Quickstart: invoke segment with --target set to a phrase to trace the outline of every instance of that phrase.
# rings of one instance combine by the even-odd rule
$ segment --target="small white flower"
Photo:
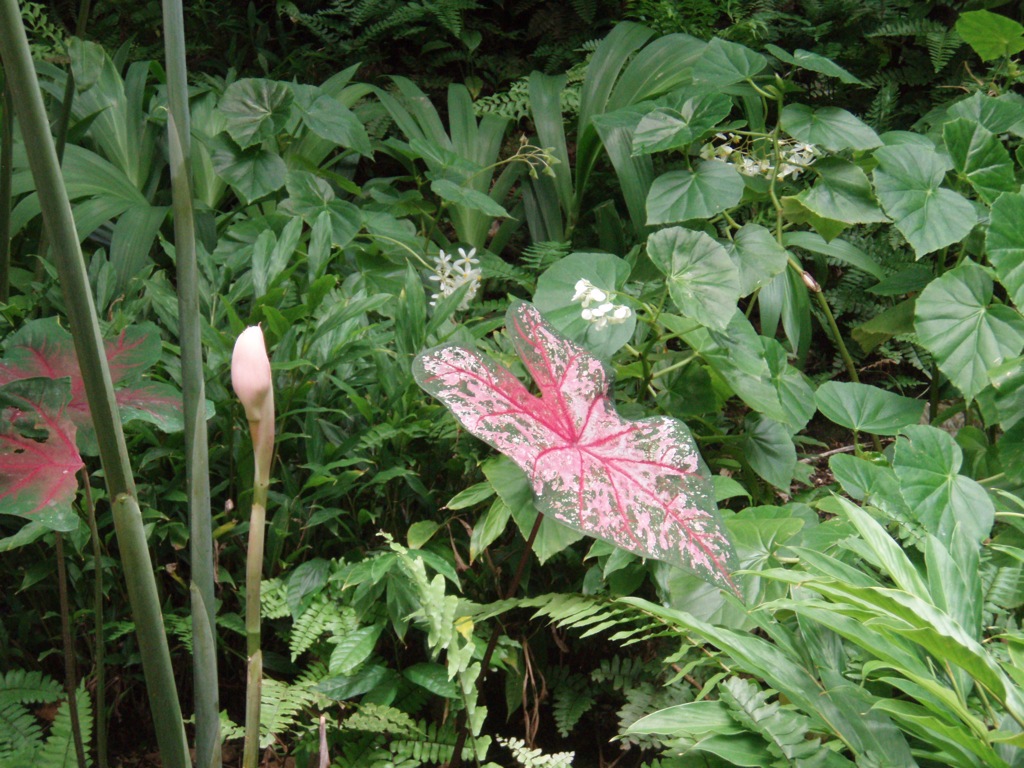
[[[575,292],[571,300],[573,302],[577,302],[586,297],[594,286],[589,281],[582,277],[574,286]]]
[[[468,253],[460,247],[459,252],[460,258],[452,262],[450,255],[441,250],[434,260],[434,271],[427,279],[438,283],[438,292],[432,294],[431,306],[436,306],[438,300],[451,295],[462,285],[470,285],[459,307],[460,310],[466,310],[475,296],[482,280],[482,271],[476,266],[480,263],[476,256],[476,248],[471,249]]]

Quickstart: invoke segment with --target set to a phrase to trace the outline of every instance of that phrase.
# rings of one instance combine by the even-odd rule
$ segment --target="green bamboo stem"
[[[11,260],[10,237],[10,225],[12,194],[13,166],[13,136],[14,126],[12,101],[5,76],[0,93],[0,303],[6,303],[10,296],[10,268]]]
[[[86,768],[86,757],[83,743],[77,703],[77,667],[73,640],[71,635],[70,620],[70,610],[67,583],[67,573],[63,543],[63,535],[59,532],[55,532],[60,612],[65,669],[65,691],[69,709],[74,747],[79,768]]]
[[[219,714],[219,686],[214,629],[216,625],[211,507],[204,377],[192,184],[190,169],[190,123],[183,14],[181,0],[164,0],[163,7],[168,100],[168,140],[173,209],[185,430],[186,468],[190,515],[191,605],[194,642],[193,664],[196,735],[196,764],[201,768],[221,766],[221,740]]]
[[[42,209],[44,224],[50,237],[91,414],[98,441],[108,496],[112,501],[115,527],[136,627],[151,709],[164,768],[187,768],[190,764],[184,729],[153,570],[127,452],[86,268],[25,34],[16,0],[0,0],[0,58],[5,68],[23,136],[33,137],[25,146]]]

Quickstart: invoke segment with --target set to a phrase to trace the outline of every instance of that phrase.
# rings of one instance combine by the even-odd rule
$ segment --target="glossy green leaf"
[[[1013,163],[1008,152],[996,135],[969,119],[959,118],[943,125],[943,138],[958,173],[966,179],[985,202],[991,203],[1003,192],[1014,192],[1020,188],[1015,179]]]
[[[919,423],[924,410],[925,402],[902,396],[870,385],[852,382],[826,382],[820,386],[815,394],[817,407],[826,418],[842,426],[857,431],[881,435],[895,435],[904,427]]]
[[[967,200],[957,193],[941,186],[949,166],[938,152],[916,145],[898,145],[879,148],[874,154],[880,165],[874,172],[875,191],[886,212],[913,248],[918,258],[926,254],[960,241],[973,229],[977,219],[973,208]]]
[[[504,533],[511,518],[511,510],[505,502],[498,497],[492,504],[486,513],[478,519],[473,528],[469,544],[470,563],[474,562],[486,549]],[[488,484],[488,489],[493,495],[493,491]]]
[[[901,492],[913,516],[923,524],[927,530],[948,546],[955,532],[969,537],[974,541],[980,541],[989,535],[994,519],[995,509],[992,501],[985,489],[975,481],[959,473],[962,461],[962,452],[951,436],[942,430],[926,426],[912,426],[902,430],[903,439],[897,441],[893,461],[893,468],[899,481]]]
[[[790,104],[783,108],[781,116],[782,128],[791,136],[797,140],[836,152],[846,149],[868,150],[877,147],[882,143],[875,131],[862,121],[847,111],[837,107],[824,107],[817,109],[801,104]]]
[[[822,55],[802,49],[796,49],[792,54],[773,44],[766,44],[765,49],[781,61],[803,69],[839,79],[842,83],[863,85],[862,81],[842,67]]]
[[[819,176],[814,186],[803,190],[793,198],[817,216],[849,224],[883,222],[888,220],[875,199],[868,177],[861,168],[846,160],[836,157],[826,157],[815,162],[813,169]]]
[[[721,242],[738,270],[738,288],[740,297],[746,296],[767,283],[786,268],[788,261],[788,254],[769,230],[759,224],[747,223],[736,232],[733,239]]]
[[[848,265],[859,269],[880,280],[885,277],[885,272],[879,264],[860,248],[845,240],[837,239],[827,242],[818,234],[811,232],[788,232],[783,234],[783,244],[788,248],[798,247],[811,252],[828,256]]]
[[[1024,306],[1024,194],[1020,193],[1002,194],[991,207],[990,224],[986,237],[987,254],[990,262],[995,269],[1000,281],[1009,293],[1014,304],[1019,308]]]
[[[346,675],[351,673],[370,656],[383,629],[383,623],[364,627],[343,634],[330,655],[329,670],[331,675]]]
[[[284,160],[277,154],[258,147],[253,147],[243,150],[227,142],[223,142],[212,153],[212,164],[218,175],[229,184],[245,205],[253,202],[282,188],[286,182],[288,170]]]
[[[554,327],[571,339],[583,344],[601,358],[608,359],[631,339],[636,326],[636,318],[634,313],[623,323],[609,324],[602,328],[582,318],[582,303],[573,300],[576,284],[581,279],[585,279],[608,295],[608,301],[614,304],[630,304],[614,294],[621,291],[630,273],[630,264],[617,256],[601,253],[573,253],[561,259],[549,268],[538,278],[533,303]]]
[[[844,454],[836,454],[829,459],[829,467],[845,492],[851,497],[865,502],[880,509],[893,521],[909,527],[917,527],[910,510],[901,493],[898,479],[891,466],[878,464],[865,458]]]
[[[710,40],[701,56],[694,65],[694,81],[700,84],[715,86],[724,86],[750,79],[765,69],[768,63],[762,55],[742,45],[716,37]]]
[[[653,225],[708,218],[739,203],[744,189],[743,178],[733,165],[715,160],[709,160],[698,163],[694,171],[682,170],[665,173],[654,180],[647,197],[647,223]]]
[[[1024,347],[1024,318],[1011,307],[992,303],[993,283],[986,271],[972,262],[966,260],[961,266],[949,271],[928,285],[917,300],[915,310],[915,325],[920,343],[933,354],[942,372],[954,383],[967,399],[971,400],[988,385],[988,371],[1005,360],[1019,355]]]
[[[788,492],[793,477],[797,460],[796,450],[789,430],[781,424],[760,414],[749,414],[744,421],[744,456],[756,473],[776,487]]]
[[[362,217],[359,208],[346,200],[338,199],[333,189],[328,182],[312,173],[304,171],[290,171],[288,175],[286,185],[290,197],[280,205],[282,210],[300,216],[311,226],[315,223],[319,215],[324,212],[328,213],[331,222],[332,244],[336,247],[343,247],[353,240],[361,225]]]
[[[441,198],[456,205],[496,218],[511,218],[509,213],[498,203],[488,195],[477,190],[457,184],[447,179],[439,179],[431,182],[431,190]]]
[[[301,99],[297,105],[304,124],[318,136],[343,148],[352,150],[365,157],[369,157],[372,153],[370,142],[364,125],[352,111],[338,100],[326,95],[319,95],[307,104]]]
[[[783,422],[789,426],[792,433],[803,428],[815,413],[814,391],[806,375],[788,363],[787,351],[777,339],[760,336],[763,349],[763,357],[769,369],[769,379],[774,387],[786,417]]]
[[[968,43],[985,62],[1014,55],[1024,50],[1024,26],[1012,19],[986,10],[975,10],[962,13],[955,24],[956,31],[964,41]]]
[[[914,320],[916,301],[915,297],[903,301],[881,312],[870,320],[855,327],[851,330],[851,335],[864,352],[868,352],[897,335],[914,333]]]
[[[265,79],[245,78],[234,82],[226,88],[218,106],[219,111],[224,115],[228,133],[243,149],[275,138],[282,131],[291,112],[292,92],[286,84]]]
[[[695,319],[709,327],[722,330],[727,326],[739,296],[739,275],[726,250],[708,235],[679,227],[673,227],[653,233],[648,239],[647,248],[650,259],[666,277],[670,296],[681,314]]]
[[[1019,136],[1024,132],[1024,106],[1012,92],[993,97],[979,91],[951,105],[947,111],[951,119],[962,118],[979,125],[994,134],[1012,133]]]
[[[633,153],[648,153],[686,147],[722,122],[731,112],[733,106],[732,99],[720,92],[704,93],[687,97],[687,90],[659,100],[657,108],[643,117],[635,129],[633,143]]]

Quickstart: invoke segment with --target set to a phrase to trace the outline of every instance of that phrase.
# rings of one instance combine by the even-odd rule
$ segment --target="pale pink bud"
[[[272,399],[272,380],[270,363],[267,353],[263,334],[260,326],[250,326],[240,334],[235,344],[232,356],[231,371],[232,386],[243,406],[248,420],[252,422],[260,420],[268,397]]]

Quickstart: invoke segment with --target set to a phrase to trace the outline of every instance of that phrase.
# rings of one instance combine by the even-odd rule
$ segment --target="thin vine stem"
[[[73,742],[79,768],[83,768],[87,766],[77,702],[77,666],[73,639],[71,633],[66,561],[62,533],[55,532],[58,584],[65,671],[65,691],[70,716]]]

